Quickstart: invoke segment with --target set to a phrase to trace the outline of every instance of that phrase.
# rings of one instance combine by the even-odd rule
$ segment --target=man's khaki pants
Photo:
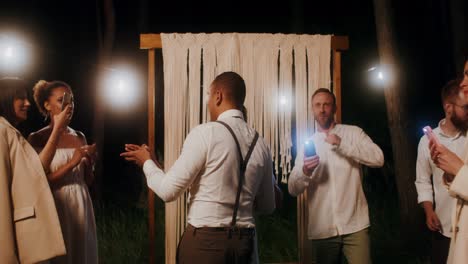
[[[370,242],[368,228],[358,231],[359,232],[334,237],[323,239],[311,240],[312,255],[313,255],[317,264],[340,264],[344,256],[349,264],[371,264],[370,247]]]

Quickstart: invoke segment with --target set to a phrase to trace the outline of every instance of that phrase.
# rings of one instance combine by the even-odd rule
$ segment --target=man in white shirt
[[[419,142],[416,171],[416,179],[415,183],[418,194],[418,201],[424,209],[426,217],[426,223],[428,228],[433,232],[432,237],[432,263],[437,264],[446,264],[449,250],[451,232],[451,216],[454,202],[452,197],[449,194],[443,180],[443,176],[444,172],[435,165],[431,158],[429,147],[429,140],[427,136],[423,136]],[[460,105],[457,101],[457,97],[460,89],[458,80],[454,80],[445,85],[442,89],[441,96],[446,119],[441,120],[438,127],[433,130],[433,135],[437,138],[438,142],[456,154],[461,157],[463,152],[466,135],[467,112]]]
[[[250,262],[253,252],[254,223],[253,211],[270,213],[275,209],[274,178],[270,151],[263,138],[258,137],[258,133],[245,122],[241,110],[244,102],[246,91],[244,80],[235,72],[225,72],[216,77],[212,83],[209,92],[208,109],[212,120],[217,122],[211,122],[197,126],[187,135],[180,157],[166,173],[160,169],[156,161],[151,159],[147,146],[125,145],[126,152],[120,155],[143,167],[148,186],[162,199],[167,202],[177,199],[188,188],[191,196],[188,205],[188,226],[178,247],[177,259],[178,263],[245,263]],[[248,162],[241,165],[243,160]]]
[[[355,126],[336,124],[334,118],[336,110],[336,98],[328,89],[320,88],[312,96],[312,109],[317,125],[317,132],[310,138],[315,143],[317,156],[304,157],[304,146],[298,146],[298,150],[294,168],[289,179],[288,189],[291,195],[296,196],[307,190],[308,206],[308,239],[312,240],[312,248],[318,264],[331,263],[339,263],[344,255],[350,264],[362,264],[371,263],[368,228],[370,224],[368,213],[368,206],[362,188],[361,164],[373,167],[382,167],[384,162],[383,152],[369,137],[363,130]]]

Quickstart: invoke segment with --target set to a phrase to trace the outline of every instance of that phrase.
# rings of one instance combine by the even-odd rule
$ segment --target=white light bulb
[[[280,104],[282,105],[286,105],[287,104],[287,100],[285,96],[282,96],[280,99]]]
[[[9,47],[6,48],[5,53],[5,57],[10,58],[14,57],[13,56],[13,48],[9,46]]]
[[[382,71],[378,72],[378,79],[383,80],[384,78],[384,76],[382,72],[380,72]]]

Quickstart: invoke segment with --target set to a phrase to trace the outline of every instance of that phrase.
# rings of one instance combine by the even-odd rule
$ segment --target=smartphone
[[[62,108],[62,112],[66,107],[67,105],[71,104],[72,100],[72,96],[71,93],[65,92],[63,96],[61,110]]]
[[[433,140],[433,142],[435,142],[438,146],[439,144],[439,140],[438,142],[437,136],[436,138],[430,126],[425,126],[423,129],[424,134],[428,137],[429,140]]]
[[[317,155],[315,145],[313,141],[311,140],[306,140],[304,146],[305,152],[305,156],[308,157],[314,156]]]

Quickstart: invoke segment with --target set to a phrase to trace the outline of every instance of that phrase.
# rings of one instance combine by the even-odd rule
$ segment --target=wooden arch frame
[[[148,102],[148,144],[150,147],[151,151],[154,151],[155,141],[155,107],[156,101],[155,97],[156,93],[156,80],[155,76],[156,70],[156,64],[155,49],[162,49],[162,42],[160,34],[140,34],[140,49],[148,50],[148,88],[147,92]],[[349,49],[349,40],[347,36],[332,36],[331,40],[332,60],[332,77],[333,81],[332,86],[332,90],[336,97],[337,110],[336,115],[336,122],[341,123],[342,116],[341,105],[342,100],[341,91],[341,53],[344,51]],[[149,263],[155,263],[155,254],[154,250],[155,244],[155,214],[154,210],[155,204],[155,195],[153,191],[149,190],[148,194],[149,239]],[[304,246],[301,241],[306,238],[304,237],[298,236],[299,242],[299,262],[303,264],[304,256]],[[299,199],[305,200],[305,196],[297,199],[299,204]],[[300,228],[299,222],[298,227]]]

